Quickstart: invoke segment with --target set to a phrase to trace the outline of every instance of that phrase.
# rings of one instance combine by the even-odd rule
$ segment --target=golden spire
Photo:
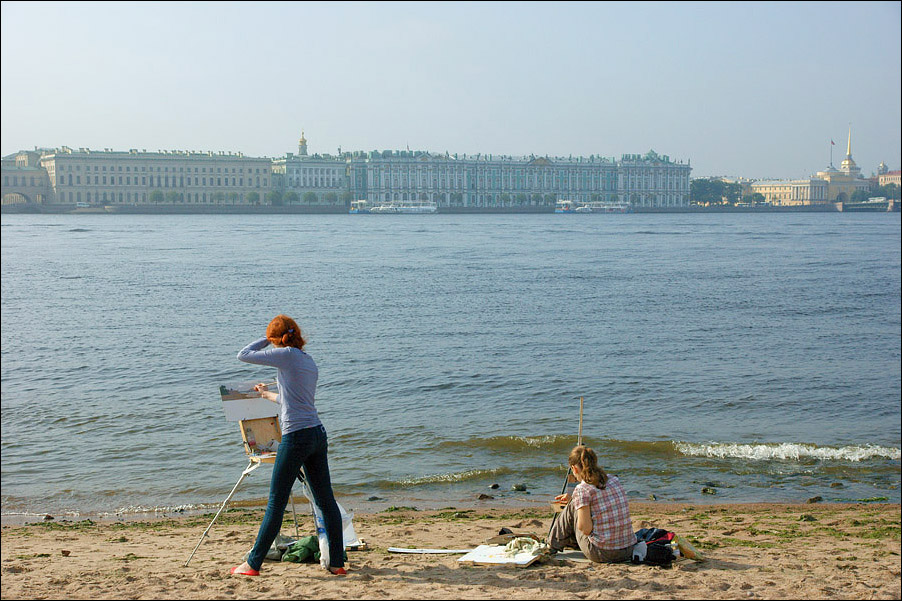
[[[847,145],[847,157],[851,159],[851,124],[849,124],[848,144]]]

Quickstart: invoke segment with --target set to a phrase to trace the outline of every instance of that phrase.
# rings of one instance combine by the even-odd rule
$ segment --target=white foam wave
[[[500,469],[493,469],[485,470],[475,469],[461,472],[451,473],[436,474],[417,477],[406,478],[397,482],[403,486],[411,486],[427,484],[455,482],[462,482],[474,479],[498,474],[503,471]]]
[[[198,504],[184,504],[175,506],[154,506],[132,505],[121,507],[114,512],[106,512],[102,515],[121,514],[140,514],[173,513],[178,513],[206,508],[208,505]]]
[[[794,443],[773,443],[751,444],[727,443],[692,443],[673,441],[674,448],[683,455],[691,456],[721,458],[734,458],[765,461],[770,460],[789,460],[814,459],[832,461],[849,461],[856,462],[869,459],[882,458],[893,460],[900,460],[902,452],[899,448],[886,447],[875,445],[833,447]]]

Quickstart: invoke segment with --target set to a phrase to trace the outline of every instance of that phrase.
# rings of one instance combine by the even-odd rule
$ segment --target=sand
[[[545,536],[552,514],[542,508],[450,508],[434,511],[395,508],[354,516],[355,532],[370,545],[369,550],[349,552],[349,576],[331,576],[317,564],[265,562],[261,578],[235,577],[228,572],[251,546],[262,515],[262,509],[236,508],[223,514],[187,568],[183,566],[213,514],[135,522],[52,521],[23,525],[5,525],[2,530],[2,598],[58,599],[85,598],[167,599],[302,598],[393,599],[596,599],[614,598],[739,599],[900,599],[900,506],[896,504],[794,504],[672,505],[645,502],[630,504],[635,528],[654,526],[672,530],[692,541],[708,558],[701,563],[681,558],[671,569],[629,564],[608,565],[545,559],[527,568],[468,566],[458,564],[459,555],[411,555],[386,552],[388,547],[474,548],[505,528]],[[301,535],[313,534],[310,515],[300,519]],[[293,535],[294,527],[289,518],[283,526],[283,533]]]

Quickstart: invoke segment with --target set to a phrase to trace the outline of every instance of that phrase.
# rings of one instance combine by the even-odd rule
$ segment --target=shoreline
[[[55,214],[122,215],[147,214],[154,215],[275,215],[298,214],[309,215],[332,214],[348,214],[348,208],[343,206],[315,205],[295,205],[283,206],[261,205],[111,205],[108,209],[104,207],[78,208],[72,204],[52,205],[27,204],[3,205],[0,211],[4,214]],[[639,207],[632,209],[631,214],[709,214],[822,213],[861,212],[898,213],[900,205],[896,203],[892,211],[852,205],[840,209],[835,202],[822,205],[748,207],[680,207],[658,208]],[[466,207],[440,208],[437,214],[452,215],[477,215],[500,214],[509,215],[532,214],[555,214],[552,207],[538,207],[529,206],[502,208]],[[606,214],[596,213],[595,216],[611,217],[618,214]]]
[[[548,507],[549,494],[518,494],[505,497],[503,493],[497,496],[485,495],[444,499],[406,496],[357,498],[339,495],[335,497],[349,512],[374,514],[400,507],[410,508],[415,511],[437,511],[450,506],[460,509],[484,511],[543,510]],[[0,527],[53,523],[73,523],[87,520],[102,524],[183,519],[204,515],[213,515],[222,505],[222,500],[173,506],[126,509],[115,511],[98,510],[49,512],[16,512],[0,513]],[[631,497],[628,503],[640,506],[648,505],[662,508],[679,506],[706,507],[738,506],[861,507],[902,506],[884,496],[871,499],[828,500],[812,498],[808,499],[765,501],[740,501],[704,498],[686,500],[654,499]],[[265,497],[231,500],[223,511],[237,510],[264,511],[269,500]],[[297,491],[294,498],[296,511],[299,515],[311,513],[309,501]],[[285,514],[290,515],[290,503]]]
[[[351,598],[407,599],[682,598],[757,598],[898,599],[900,594],[900,504],[731,503],[706,505],[631,501],[630,506],[634,528],[661,527],[685,537],[706,556],[702,563],[680,558],[671,569],[628,564],[593,564],[568,552],[566,561],[546,557],[526,569],[460,565],[457,555],[390,554],[388,547],[467,549],[483,544],[503,527],[544,537],[551,523],[551,507],[500,507],[462,508],[460,503],[428,511],[399,506],[375,512],[356,512],[354,529],[370,548],[348,553],[349,575],[343,579],[329,575],[316,564],[265,562],[261,578],[240,578],[227,574],[252,544],[264,510],[230,506],[218,519],[187,567],[183,566],[215,513],[140,521],[52,522],[2,527],[2,598],[163,598],[212,599],[272,597]],[[298,511],[300,537],[314,532],[311,515]],[[281,532],[294,536],[294,525],[288,512]]]

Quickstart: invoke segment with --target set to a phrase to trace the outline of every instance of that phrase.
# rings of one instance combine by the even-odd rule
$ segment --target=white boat
[[[593,213],[631,213],[631,207],[628,202],[616,201],[601,201],[599,202],[594,202],[586,203],[586,207],[590,209]]]
[[[424,201],[391,201],[371,208],[369,212],[379,214],[429,214],[437,212],[437,206],[434,202]]]
[[[576,213],[579,206],[575,201],[570,200],[559,200],[556,202],[555,213]]]
[[[351,202],[349,214],[367,214],[372,211],[368,208],[368,204],[366,200],[357,200]]]
[[[555,213],[562,213],[566,214],[573,213],[628,213],[632,211],[629,204],[625,202],[611,201],[579,202],[569,200],[559,200],[556,204]]]

